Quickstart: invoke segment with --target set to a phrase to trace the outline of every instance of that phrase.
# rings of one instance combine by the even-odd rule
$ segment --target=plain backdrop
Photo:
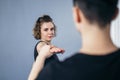
[[[32,67],[34,51],[34,47],[37,42],[37,40],[35,40],[32,34],[32,30],[34,26],[35,22],[39,16],[42,16],[43,14],[47,14],[51,16],[53,19],[53,20],[57,27],[57,36],[53,39],[52,43],[57,46],[65,49],[65,53],[63,55],[59,54],[58,56],[60,60],[63,60],[71,56],[76,52],[78,51],[81,46],[81,39],[76,29],[73,21],[72,6],[72,0],[0,0],[0,80],[27,80],[31,67]]]

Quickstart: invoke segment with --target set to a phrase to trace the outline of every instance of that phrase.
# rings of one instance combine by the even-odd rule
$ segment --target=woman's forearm
[[[28,78],[28,80],[35,80],[40,72],[43,68],[45,60],[45,58],[41,56],[38,55],[35,62],[34,61],[33,66]]]

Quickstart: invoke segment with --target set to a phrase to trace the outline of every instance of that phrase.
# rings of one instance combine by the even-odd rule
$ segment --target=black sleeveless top
[[[45,64],[45,65],[49,63],[50,62],[54,61],[58,61],[58,58],[56,54],[53,55],[49,58],[46,59]],[[34,60],[36,60],[36,58],[38,55],[37,49],[37,45],[41,42],[43,41],[39,41],[35,46],[34,51]]]

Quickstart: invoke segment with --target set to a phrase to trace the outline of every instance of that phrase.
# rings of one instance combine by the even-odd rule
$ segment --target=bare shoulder
[[[37,46],[37,52],[39,52],[41,48],[45,45],[47,44],[44,42],[39,42]]]

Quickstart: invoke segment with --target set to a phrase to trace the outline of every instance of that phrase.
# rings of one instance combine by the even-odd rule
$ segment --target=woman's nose
[[[48,33],[50,33],[50,34],[54,32],[51,30],[49,30]]]

